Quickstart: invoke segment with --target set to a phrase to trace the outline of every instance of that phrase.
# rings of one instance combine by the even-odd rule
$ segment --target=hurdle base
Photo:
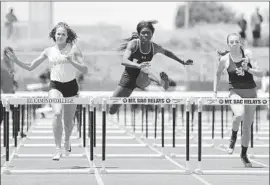
[[[183,170],[186,172],[183,174],[187,175],[191,175],[192,174],[192,170],[188,169]]]
[[[100,172],[102,174],[181,174],[183,175],[190,174],[193,173],[189,170],[162,170],[146,169],[121,169],[117,170],[105,169],[101,169]]]
[[[211,148],[215,148],[215,142],[213,140],[212,143],[210,145]]]
[[[203,175],[203,171],[200,169],[198,168],[194,170],[194,173],[198,175]]]
[[[50,154],[19,154],[15,153],[13,158],[50,158],[53,156]],[[62,157],[65,158],[86,158],[86,154],[84,153],[82,154],[69,154],[67,155],[63,154]]]
[[[91,174],[95,173],[93,168],[80,170],[76,169],[45,169],[47,170],[41,169],[23,170],[11,170],[7,168],[7,169],[4,170],[4,174],[8,175],[17,174]]]
[[[125,158],[165,158],[165,155],[163,154],[108,154],[107,153],[106,158],[115,158],[113,159],[118,158],[122,159]],[[95,154],[96,157],[101,158],[102,158],[102,154]]]
[[[170,153],[170,157],[175,158],[176,156],[176,154],[174,153]]]
[[[185,174],[189,175],[192,174],[192,169],[191,171],[189,167],[190,165],[190,161],[186,161],[186,163]]]
[[[100,169],[100,173],[103,174],[108,174],[107,170],[105,168],[101,168],[103,169]]]
[[[10,169],[5,169],[3,173],[3,174],[7,175],[11,175],[11,173]]]

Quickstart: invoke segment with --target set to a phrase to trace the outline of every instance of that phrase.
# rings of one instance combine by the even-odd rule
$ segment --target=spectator
[[[14,13],[14,9],[12,8],[11,7],[9,13],[7,13],[6,18],[5,26],[7,31],[7,39],[8,39],[12,36],[14,29],[13,24],[18,21],[17,18]]]
[[[247,45],[246,35],[247,23],[247,22],[244,17],[244,15],[242,12],[241,17],[237,23],[239,26],[241,30],[239,33],[241,37],[241,41],[244,47],[245,46]]]
[[[251,24],[253,39],[253,46],[255,47],[259,46],[259,41],[261,37],[261,24],[263,21],[262,15],[259,13],[259,9],[257,6],[256,10],[257,11],[253,13],[251,17]]]

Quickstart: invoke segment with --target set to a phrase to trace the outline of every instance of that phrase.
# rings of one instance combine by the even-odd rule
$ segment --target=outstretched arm
[[[73,66],[79,70],[83,73],[85,74],[88,73],[88,68],[83,61],[83,57],[82,53],[79,48],[75,45],[73,45],[71,51],[67,56],[67,58]]]
[[[222,57],[221,58],[219,61],[218,66],[215,77],[214,82],[214,88],[213,90],[216,95],[217,91],[220,80],[222,73],[225,68],[226,64],[226,58],[225,58],[226,56]]]
[[[40,55],[40,56],[35,59],[30,63],[25,63],[19,60],[16,55],[12,52],[11,51],[7,51],[7,55],[11,61],[15,62],[16,64],[25,69],[29,71],[32,71],[33,70],[40,65],[43,61],[47,59],[46,50],[44,50]]]
[[[154,49],[155,53],[153,54],[160,53],[174,60],[175,60],[184,65],[192,65],[193,63],[192,59],[191,61],[190,59],[185,62],[185,61],[179,58],[172,52],[166,49],[165,49],[159,45],[158,45],[154,43]]]

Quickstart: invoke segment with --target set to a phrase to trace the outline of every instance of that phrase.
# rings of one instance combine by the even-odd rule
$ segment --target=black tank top
[[[136,49],[131,55],[128,59],[133,62],[133,59],[136,59],[138,64],[142,63],[143,62],[147,62],[151,61],[154,55],[154,47],[152,42],[150,46],[149,52],[145,53],[142,52],[141,47],[140,41],[141,40],[137,39],[137,44]],[[138,76],[140,72],[140,69],[136,68],[129,67],[125,67],[125,69],[121,79],[122,83],[126,83],[123,81],[130,81],[128,80],[136,81],[136,79]]]
[[[244,61],[245,60],[240,60],[242,61],[236,63],[234,62],[233,61],[230,54],[229,55],[229,65],[227,70],[229,78],[229,83],[231,87],[229,88],[240,89],[252,89],[256,87],[256,84],[253,78],[253,75],[246,71],[242,68],[242,64]],[[243,50],[242,49],[242,54],[244,58],[245,56]],[[249,62],[248,65],[251,69],[252,67],[252,66]],[[240,73],[236,74],[237,69]]]

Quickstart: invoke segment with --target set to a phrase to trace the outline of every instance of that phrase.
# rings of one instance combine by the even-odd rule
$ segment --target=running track
[[[128,111],[126,121],[127,127],[124,127],[124,116],[122,110],[118,119],[117,115],[107,117],[107,144],[149,144],[149,147],[107,147],[107,157],[105,165],[107,169],[119,169],[176,170],[185,167],[185,158],[177,158],[171,157],[170,153],[181,154],[185,155],[185,148],[173,148],[171,139],[172,135],[171,130],[171,118],[165,113],[165,137],[169,137],[165,142],[166,148],[153,147],[154,140],[153,139],[153,115],[149,112],[149,139],[143,139],[141,130],[142,116],[140,110],[136,115],[136,129],[134,134],[131,124],[132,120],[131,115]],[[101,157],[96,157],[94,161],[95,169],[95,174],[32,174],[9,175],[3,174],[0,182],[4,185],[71,185],[75,184],[78,185],[116,185],[136,184],[151,185],[159,184],[178,185],[179,183],[190,185],[252,185],[265,185],[269,184],[269,175],[194,175],[160,174],[101,174]],[[41,169],[53,170],[62,169],[73,169],[84,170],[89,169],[89,160],[85,157],[74,158],[70,157],[63,157],[59,162],[51,161],[51,155],[54,151],[54,147],[38,147],[34,148],[20,147],[18,154],[49,154],[49,157],[39,158],[15,158],[11,160],[10,169],[22,169],[20,170]],[[202,159],[202,169],[246,170],[266,170],[270,168],[262,165],[269,166],[269,158],[265,159],[256,159],[257,163],[253,163],[254,169],[245,169],[239,157],[232,159]],[[28,138],[24,140],[23,144],[53,144],[52,133],[46,133],[52,131],[50,118],[36,120],[33,125],[28,134]],[[162,151],[168,157],[158,158],[109,158],[109,154],[157,154]],[[176,144],[185,144],[185,127],[181,121],[181,114],[177,115],[177,131],[176,135],[181,138],[176,140]],[[259,137],[269,138],[269,127],[268,122],[265,118],[265,111],[261,113]],[[101,154],[101,123],[101,113],[97,111],[97,146],[94,150],[95,154]],[[229,139],[222,140],[219,133],[220,129],[220,112],[216,112],[216,136],[215,145],[217,146],[222,143],[227,144]],[[255,140],[253,154],[260,154],[269,155],[269,148],[255,148],[259,144],[269,144],[269,139],[264,140]],[[211,137],[211,119],[207,121],[207,116],[203,113],[203,137]],[[203,148],[203,155],[212,154],[222,155],[227,154],[220,148]],[[74,128],[72,144],[79,144],[83,142],[78,138],[78,133],[75,126]],[[72,154],[81,154],[89,150],[89,148],[73,147]],[[194,170],[197,166],[197,158],[190,158],[190,168]],[[190,147],[190,154],[197,154],[197,147]],[[194,127],[194,134],[197,128],[197,114],[195,114]],[[50,139],[35,139],[35,137],[50,136]],[[203,143],[211,143],[211,140],[203,139]],[[190,139],[190,144],[196,144],[196,140]],[[1,168],[4,164],[4,156],[1,159]],[[161,141],[159,139],[154,142],[160,145]],[[237,147],[235,152],[239,155],[239,147]],[[160,115],[157,123],[160,128]],[[229,132],[224,136],[229,137]],[[160,131],[158,131],[158,137],[160,137]],[[9,142],[13,144],[12,138]],[[5,150],[1,148],[3,154]],[[11,149],[11,155],[14,150]],[[135,135],[135,139],[131,138]]]

